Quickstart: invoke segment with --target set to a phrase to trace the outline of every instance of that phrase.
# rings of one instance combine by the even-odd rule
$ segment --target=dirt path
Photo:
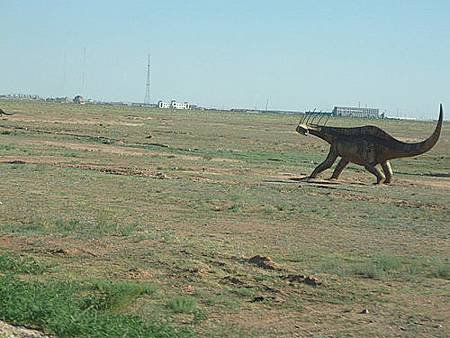
[[[125,126],[136,127],[143,126],[145,123],[128,122],[109,120],[105,122],[99,119],[41,119],[43,118],[35,119],[35,118],[19,114],[17,114],[8,118],[9,121],[25,122],[30,123],[39,123],[60,124],[83,125],[93,125],[110,126],[114,125],[115,126]]]

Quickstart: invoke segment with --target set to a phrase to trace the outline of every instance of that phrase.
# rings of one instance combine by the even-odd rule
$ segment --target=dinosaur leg
[[[337,158],[338,155],[337,155],[336,151],[332,148],[331,148],[326,159],[314,169],[315,170],[311,173],[310,178],[315,178],[318,174],[327,169],[331,167]]]
[[[379,168],[372,164],[366,164],[365,167],[369,172],[376,176],[377,180],[376,184],[380,184],[380,182],[384,179],[384,175],[383,174],[380,170]]]
[[[393,174],[393,172],[389,161],[385,161],[387,162],[382,162],[381,164],[384,174],[386,178],[384,182],[385,184],[389,184],[391,181]]]
[[[342,158],[338,163],[332,175],[331,179],[338,179],[338,178],[342,172],[345,167],[346,167],[349,162],[349,161],[346,160]]]

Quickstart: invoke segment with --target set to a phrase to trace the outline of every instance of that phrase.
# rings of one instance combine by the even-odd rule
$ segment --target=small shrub
[[[229,211],[234,212],[239,212],[242,208],[242,204],[240,203],[236,203],[232,205],[228,208]]]
[[[197,303],[195,299],[191,297],[180,297],[172,299],[170,302],[169,300],[168,306],[173,312],[178,313],[193,313],[197,308]]]

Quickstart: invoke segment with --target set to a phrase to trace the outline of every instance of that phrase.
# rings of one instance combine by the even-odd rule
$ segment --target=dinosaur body
[[[325,161],[318,165],[309,177],[314,178],[321,172],[331,167],[338,157],[342,157],[333,173],[332,178],[336,180],[349,162],[364,166],[369,172],[376,176],[378,185],[383,179],[385,183],[390,183],[393,175],[392,169],[389,161],[396,158],[417,156],[430,150],[437,142],[439,138],[442,126],[443,116],[443,109],[441,104],[439,119],[433,134],[423,142],[415,143],[406,143],[396,139],[381,129],[375,126],[367,126],[352,128],[342,128],[322,126],[310,123],[301,123],[297,126],[296,131],[304,135],[310,134],[319,137],[330,144],[330,150]],[[382,171],[376,166],[381,165]]]

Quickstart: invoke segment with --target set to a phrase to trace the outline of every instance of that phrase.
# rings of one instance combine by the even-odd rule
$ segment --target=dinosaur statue
[[[314,122],[315,115],[309,123],[310,115],[305,115],[295,130],[302,135],[306,135],[310,134],[319,137],[330,144],[330,150],[327,157],[322,163],[317,166],[308,178],[315,178],[318,174],[332,166],[338,157],[341,157],[332,175],[331,179],[337,179],[349,162],[363,166],[371,173],[376,176],[376,184],[380,184],[384,180],[384,184],[389,184],[392,179],[393,172],[389,161],[397,158],[417,156],[430,150],[437,142],[439,138],[442,126],[443,118],[443,108],[441,103],[439,118],[434,131],[430,137],[422,142],[414,143],[406,143],[396,139],[381,129],[375,126],[367,126],[348,128],[326,126],[326,122],[322,125],[318,124],[323,116],[320,117],[315,125]],[[376,165],[381,164],[382,172]]]

